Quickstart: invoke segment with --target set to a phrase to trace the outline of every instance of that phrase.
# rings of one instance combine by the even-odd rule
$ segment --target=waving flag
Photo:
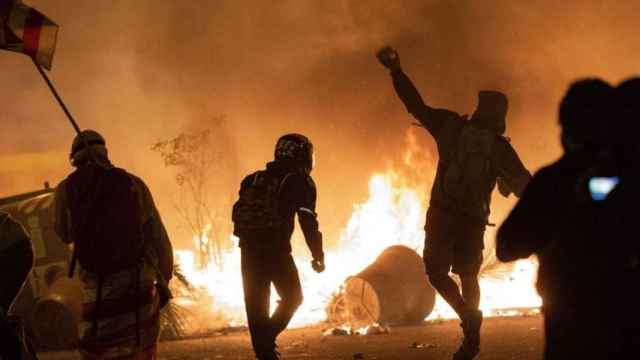
[[[55,49],[58,29],[58,26],[38,11],[24,4],[18,0],[0,0],[0,49],[18,52],[26,54],[33,58],[38,64],[50,70]]]

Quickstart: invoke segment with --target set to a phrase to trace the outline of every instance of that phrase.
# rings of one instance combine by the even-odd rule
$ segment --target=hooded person
[[[76,136],[71,147],[70,161],[75,170],[57,186],[55,193],[55,230],[63,242],[71,245],[73,252],[70,276],[77,270],[84,289],[82,318],[79,325],[80,349],[84,359],[155,359],[157,343],[160,328],[159,311],[167,302],[170,295],[166,286],[173,273],[173,256],[171,244],[149,189],[141,179],[111,164],[104,137],[95,131],[85,130]]]
[[[240,186],[239,197],[233,208],[234,234],[240,238],[242,276],[247,317],[253,348],[258,360],[271,360],[279,358],[275,342],[278,335],[285,330],[292,317],[304,299],[296,266],[291,253],[290,239],[295,226],[294,222],[296,214],[313,259],[311,265],[316,272],[324,272],[324,258],[322,238],[315,210],[317,194],[315,184],[310,175],[314,164],[313,146],[307,137],[299,134],[288,134],[279,138],[274,151],[274,160],[266,165],[266,169],[255,172],[245,177]],[[281,299],[275,311],[270,316],[270,293],[272,283]]]
[[[537,172],[517,204],[498,230],[496,242],[496,255],[500,261],[511,261],[537,255],[539,262],[537,289],[542,298],[545,324],[545,360],[594,358],[592,359],[625,358],[616,352],[619,335],[614,322],[618,320],[614,313],[624,302],[629,284],[622,287],[614,285],[623,277],[618,269],[624,262],[615,260],[616,254],[627,253],[618,249],[628,236],[618,232],[630,229],[629,217],[624,219],[625,211],[609,199],[610,191],[614,188],[615,162],[610,154],[616,119],[613,104],[613,87],[599,79],[583,79],[572,84],[560,104],[559,117],[562,133],[561,137],[564,153],[560,159]],[[620,318],[630,318],[638,313],[635,304],[623,308]]]
[[[424,256],[426,272],[432,285],[456,312],[460,318],[465,340],[452,358],[456,360],[473,359],[479,352],[482,313],[479,309],[480,292],[478,277],[483,258],[485,228],[489,223],[491,195],[497,183],[502,195],[507,196],[512,193],[519,197],[531,177],[508,140],[503,135],[506,129],[506,116],[508,109],[507,96],[498,91],[486,90],[478,92],[478,105],[470,120],[450,110],[435,108],[426,104],[412,82],[402,70],[397,52],[388,46],[377,53],[378,60],[389,69],[396,92],[406,108],[435,139],[439,154],[439,159],[424,230],[426,234]],[[461,290],[449,275],[450,271],[460,276],[462,288]]]

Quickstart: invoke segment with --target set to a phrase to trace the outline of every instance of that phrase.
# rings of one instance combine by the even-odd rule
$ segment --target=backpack
[[[485,202],[486,192],[486,185],[490,176],[491,160],[492,149],[497,137],[495,133],[488,130],[480,129],[470,125],[465,125],[462,129],[449,160],[449,163],[444,175],[444,191],[450,196],[456,200],[469,203]]]
[[[292,173],[287,174],[283,177],[270,174],[265,170],[254,173],[251,177],[251,181],[248,185],[241,188],[239,198],[233,206],[232,217],[235,227],[235,234],[239,230],[247,230],[270,229],[279,228],[283,223],[283,217],[280,211],[279,204],[280,191],[282,186],[286,180]]]
[[[144,251],[140,203],[132,178],[125,170],[113,167],[107,168],[92,164],[79,168],[67,178],[66,186],[70,216],[70,233],[74,243],[74,259],[78,260],[83,269],[101,276],[112,274],[135,266],[141,263]]]

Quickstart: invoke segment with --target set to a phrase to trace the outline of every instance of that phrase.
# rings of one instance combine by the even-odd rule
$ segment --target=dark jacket
[[[594,157],[582,154],[571,154],[565,156],[555,163],[537,172],[518,203],[498,231],[496,243],[496,255],[502,261],[511,261],[537,255],[539,262],[537,287],[542,299],[549,333],[562,337],[579,339],[566,345],[548,347],[547,352],[552,353],[569,350],[574,353],[584,352],[594,356],[604,351],[612,354],[624,347],[627,339],[640,336],[640,312],[637,308],[640,296],[636,285],[640,276],[640,247],[637,240],[637,216],[634,210],[640,198],[637,188],[637,179],[624,178],[605,200],[593,201],[589,195],[588,182],[594,162]],[[600,339],[596,342],[583,340],[594,337]]]
[[[149,189],[142,179],[134,175],[129,173],[132,179],[134,187],[139,197],[143,235],[147,248],[146,257],[164,278],[167,282],[173,277],[173,249],[168,235]],[[63,242],[68,243],[73,243],[69,227],[69,201],[67,191],[67,178],[57,186],[55,193],[55,214],[54,229]]]
[[[608,269],[608,246],[602,232],[606,225],[602,216],[606,204],[590,201],[585,192],[578,187],[591,161],[588,157],[565,156],[555,163],[537,172],[519,201],[498,231],[496,243],[496,255],[502,261],[511,261],[537,254],[540,262],[537,286],[546,307],[574,307],[580,304],[603,298],[599,295],[593,299],[593,294],[604,294]]]
[[[439,157],[436,175],[431,194],[430,206],[434,206],[455,213],[471,216],[488,221],[491,197],[492,192],[496,184],[497,178],[500,177],[506,187],[517,196],[520,196],[531,176],[506,138],[500,135],[504,128],[504,117],[496,117],[495,124],[487,124],[483,121],[473,119],[469,120],[450,110],[433,108],[425,104],[419,93],[408,77],[400,69],[391,73],[395,90],[407,109],[434,138],[438,147]],[[491,151],[490,162],[490,174],[484,183],[479,185],[482,196],[475,200],[468,199],[462,200],[455,199],[447,194],[444,189],[444,176],[448,169],[457,149],[458,141],[463,128],[470,125],[482,127],[495,132],[496,138]]]
[[[267,172],[284,180],[280,187],[279,210],[284,221],[281,227],[273,230],[257,231],[250,233],[244,233],[240,235],[240,247],[262,247],[266,249],[288,254],[292,251],[290,241],[295,226],[294,222],[296,213],[306,241],[314,259],[323,260],[324,256],[322,244],[322,234],[319,230],[319,226],[315,212],[317,193],[315,184],[311,176],[299,170],[294,163],[286,161],[274,161],[266,165]],[[256,173],[251,173],[242,181],[240,191],[250,186]]]

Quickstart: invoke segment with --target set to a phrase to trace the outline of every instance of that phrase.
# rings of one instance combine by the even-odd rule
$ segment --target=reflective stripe
[[[307,208],[302,207],[297,210],[301,211],[306,212],[310,214],[315,217],[316,215],[317,214],[313,211]]]

